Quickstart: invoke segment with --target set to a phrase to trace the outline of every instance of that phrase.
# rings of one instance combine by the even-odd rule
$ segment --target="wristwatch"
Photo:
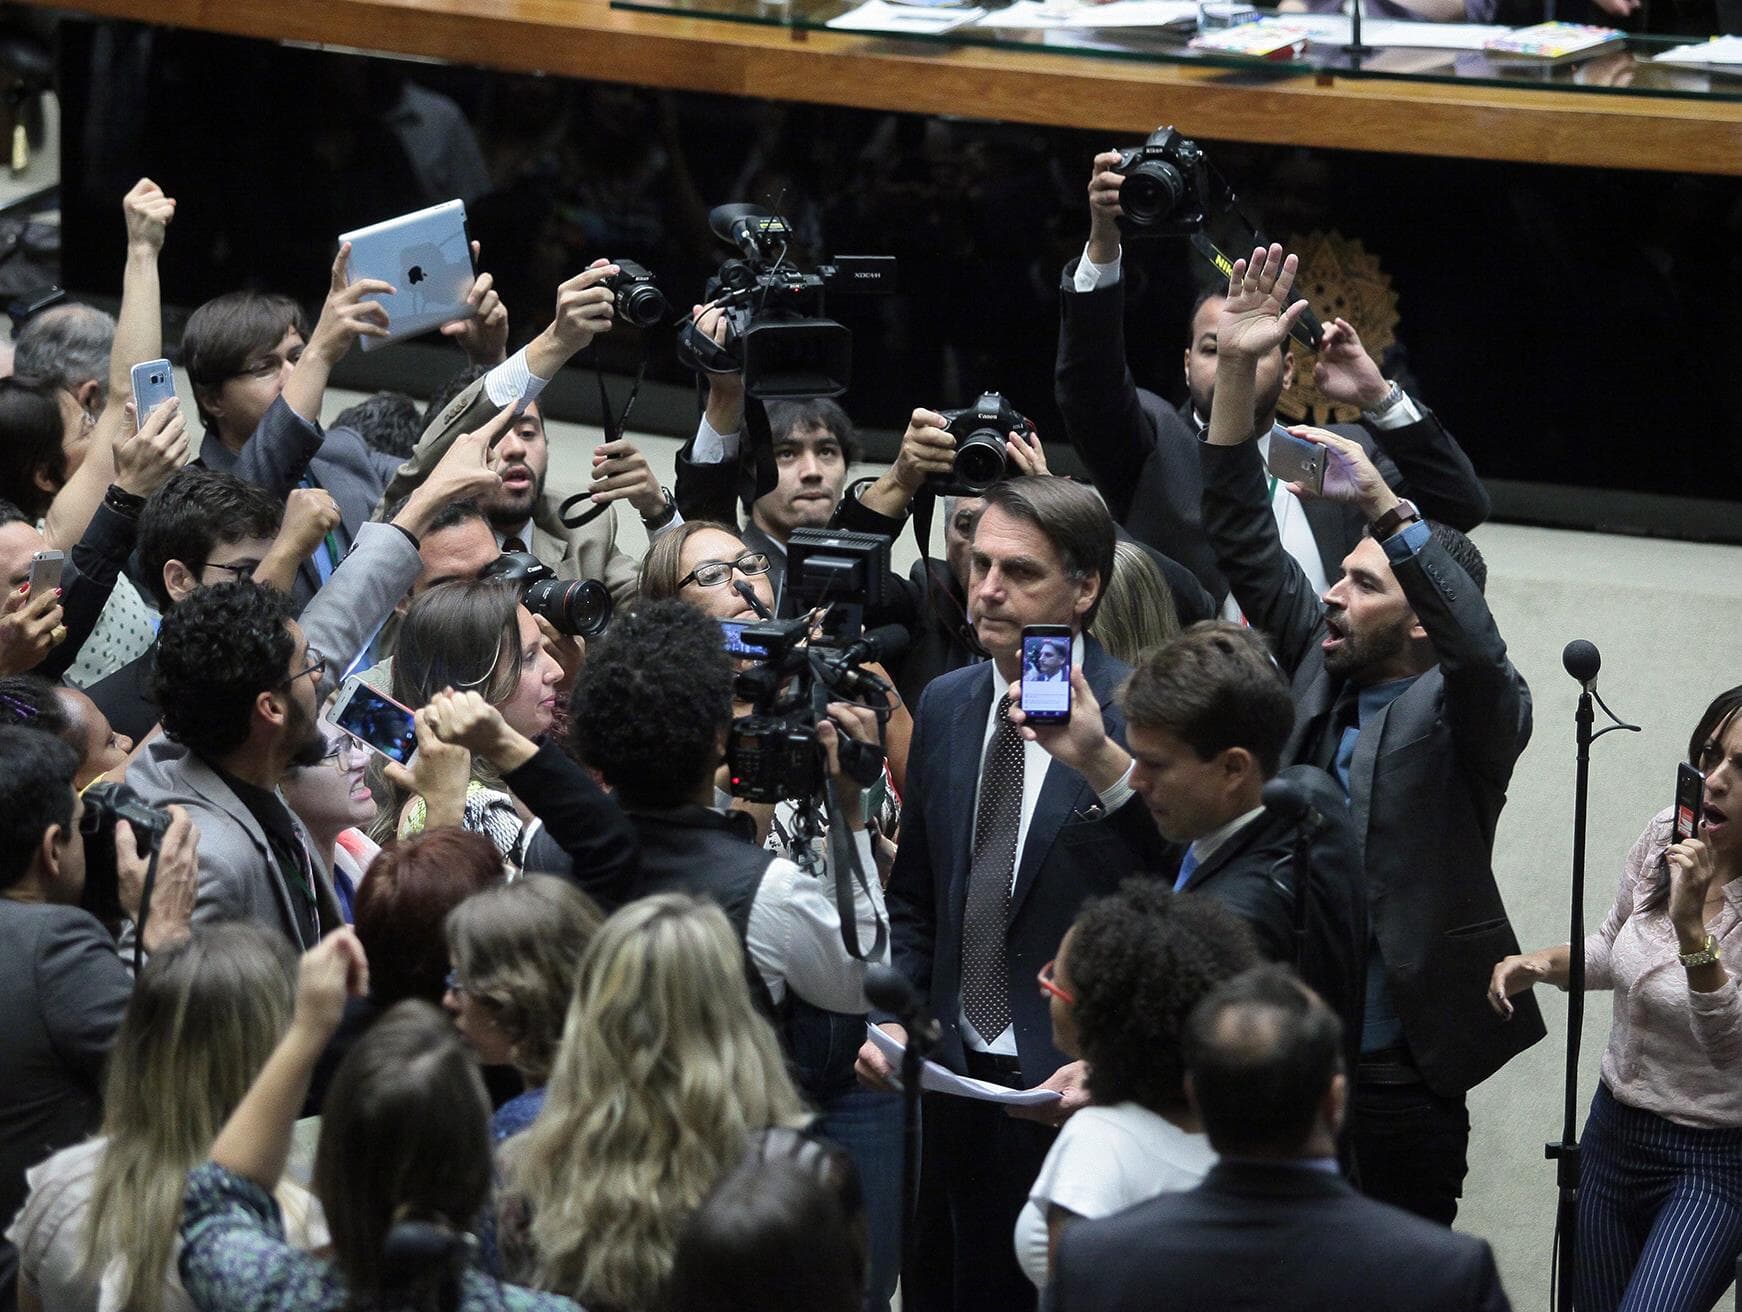
[[[1397,504],[1370,523],[1369,530],[1373,540],[1382,541],[1390,536],[1405,524],[1423,518],[1416,504],[1407,499],[1400,499]]]
[[[1389,384],[1389,389],[1385,397],[1372,407],[1363,407],[1362,414],[1366,419],[1375,420],[1382,417],[1401,404],[1404,396],[1403,390],[1396,381],[1392,380]]]
[[[1693,953],[1678,953],[1678,958],[1682,966],[1689,969],[1715,963],[1721,959],[1714,935],[1708,933],[1702,949]]]
[[[651,516],[643,516],[642,521],[644,527],[650,531],[655,531],[668,525],[676,513],[675,499],[670,489],[662,486],[661,490],[664,497],[664,507]]]

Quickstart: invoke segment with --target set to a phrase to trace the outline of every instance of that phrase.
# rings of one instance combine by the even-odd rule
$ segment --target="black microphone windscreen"
[[[1299,819],[1309,809],[1310,803],[1306,795],[1294,781],[1280,777],[1266,781],[1261,793],[1261,800],[1266,810],[1285,820]]]
[[[1588,640],[1577,639],[1568,643],[1563,650],[1563,665],[1568,674],[1582,684],[1588,684],[1595,679],[1600,669],[1601,657],[1597,647]]]
[[[911,641],[911,632],[903,625],[886,625],[866,631],[862,639],[867,646],[869,660],[885,664],[892,660],[898,659],[906,653]]]
[[[904,975],[888,965],[875,964],[867,967],[864,980],[864,991],[867,999],[875,1009],[906,1018],[916,1014],[923,1002],[916,989]]]
[[[734,580],[733,587],[751,606],[761,619],[767,620],[773,618],[772,614],[766,606],[757,595],[753,587],[743,579]]]

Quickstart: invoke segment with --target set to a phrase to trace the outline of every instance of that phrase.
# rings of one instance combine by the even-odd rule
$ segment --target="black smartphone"
[[[402,765],[408,762],[416,749],[416,732],[413,712],[361,680],[359,675],[344,680],[337,698],[325,718],[376,753]]]
[[[1697,835],[1702,816],[1704,780],[1703,774],[1689,763],[1678,764],[1675,793],[1672,842],[1681,842]]]
[[[1022,665],[1020,691],[1020,707],[1029,721],[1042,724],[1062,724],[1068,722],[1071,712],[1071,695],[1072,633],[1067,625],[1030,625],[1022,630]]]

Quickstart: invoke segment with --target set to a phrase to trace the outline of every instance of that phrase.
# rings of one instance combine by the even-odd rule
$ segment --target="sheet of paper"
[[[1197,10],[1196,0],[1114,0],[1105,4],[1083,3],[1079,0],[1017,0],[1007,8],[993,11],[977,24],[983,28],[1075,28],[1160,27],[1187,17],[1195,17]]]
[[[1654,57],[1655,61],[1677,64],[1735,66],[1742,67],[1742,36],[1721,36],[1708,41],[1676,47],[1659,53]]]
[[[890,3],[886,0],[866,0],[866,2],[827,23],[828,29],[885,33],[932,35],[950,31],[981,18],[986,11],[979,8],[931,8]]]
[[[1365,17],[1361,27],[1364,44],[1384,48],[1390,47],[1479,51],[1487,40],[1504,35],[1513,29],[1493,25],[1419,22]],[[1347,16],[1335,14],[1288,14],[1287,19],[1291,25],[1306,28],[1315,44],[1339,44],[1349,42],[1351,23]]]
[[[1061,1096],[1056,1090],[1012,1090],[999,1085],[956,1074],[928,1059],[922,1066],[921,1087],[925,1090],[1010,1106],[1028,1106],[1045,1105],[1058,1101]],[[868,1025],[868,1036],[899,1071],[905,1046],[876,1025]]]

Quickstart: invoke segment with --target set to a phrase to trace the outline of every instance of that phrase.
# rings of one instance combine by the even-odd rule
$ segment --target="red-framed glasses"
[[[1077,1001],[1073,995],[1056,983],[1054,972],[1056,960],[1050,960],[1040,968],[1036,980],[1043,991],[1069,1005],[1075,1005]]]

